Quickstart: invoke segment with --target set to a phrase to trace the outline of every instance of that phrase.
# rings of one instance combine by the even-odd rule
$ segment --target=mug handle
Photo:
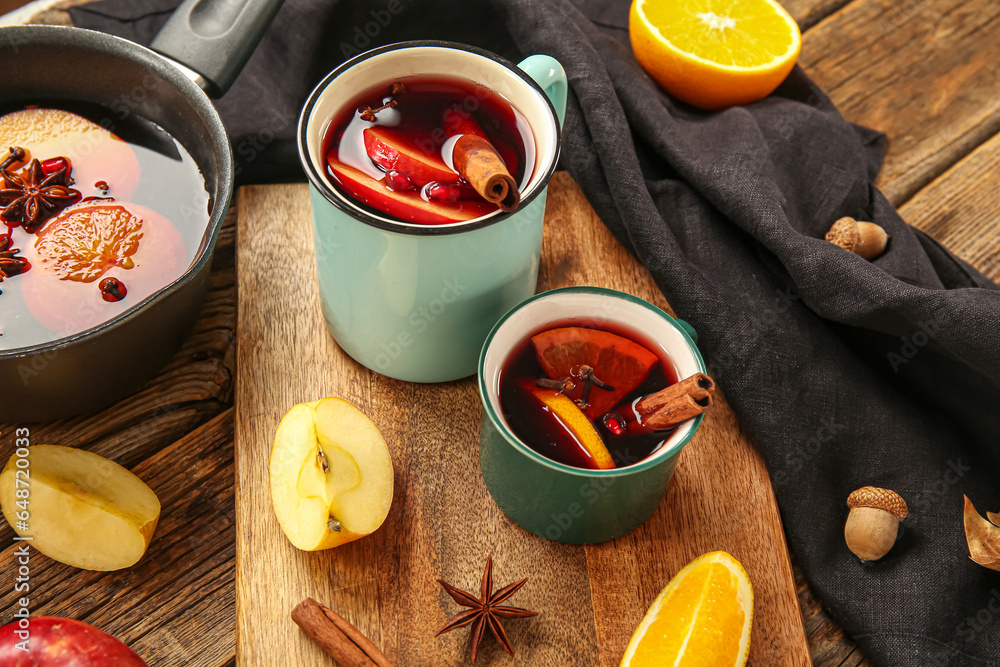
[[[674,318],[674,322],[686,333],[687,333],[696,345],[698,341],[698,336],[697,332],[692,325],[687,322],[683,320],[678,318]]]
[[[567,77],[564,68],[556,59],[546,55],[533,55],[525,59],[518,64],[518,68],[522,70],[538,83],[549,98],[555,109],[560,127],[562,127],[564,118],[568,91]]]

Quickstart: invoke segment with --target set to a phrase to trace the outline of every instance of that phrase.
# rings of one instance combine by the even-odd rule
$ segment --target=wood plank
[[[850,2],[850,0],[781,0],[780,3],[796,21],[803,32],[811,28],[823,19]]]
[[[244,187],[239,202],[237,457],[237,663],[259,665],[285,665],[290,654],[304,667],[329,663],[287,618],[300,599],[311,595],[347,616],[398,664],[466,664],[468,633],[454,633],[435,639],[433,634],[458,609],[434,582],[438,576],[460,587],[476,587],[487,555],[494,555],[498,585],[526,575],[530,581],[511,602],[541,612],[540,617],[508,624],[518,656],[511,658],[489,641],[481,654],[492,664],[570,665],[616,665],[623,646],[655,593],[693,556],[713,548],[728,548],[747,565],[759,593],[752,659],[760,665],[809,665],[808,651],[776,507],[764,469],[723,401],[683,457],[667,503],[645,527],[614,543],[585,548],[556,544],[518,529],[496,508],[482,482],[478,464],[479,401],[472,380],[436,385],[415,385],[390,380],[362,368],[338,349],[322,320],[315,281],[307,190],[305,185]],[[316,553],[299,553],[284,539],[271,510],[267,474],[270,445],[278,419],[292,404],[334,394],[355,402],[373,418],[389,443],[396,471],[396,496],[386,524],[375,534],[337,549]],[[621,287],[667,306],[647,275],[611,237],[565,173],[552,180],[543,254],[542,287],[586,282]],[[728,501],[716,469],[705,465],[726,466],[739,481],[740,504],[749,508],[739,530],[708,525],[707,515]],[[287,295],[288,284],[298,286],[294,299]],[[282,272],[266,270],[280,261]],[[593,260],[583,266],[583,249]]]
[[[921,0],[900,3],[893,0],[855,0],[805,33],[799,64],[826,91],[847,119],[886,132],[889,138],[888,154],[877,182],[890,201],[897,207],[985,140],[1000,131],[1000,96],[995,95],[1000,79],[1000,4],[992,0]]]
[[[1000,193],[997,188],[997,176],[1000,172],[1000,135],[993,137],[948,171],[914,196],[900,208],[900,213],[908,223],[922,230],[993,280],[1000,281],[1000,235],[996,229],[1000,216]]]
[[[150,546],[142,560],[130,569],[113,572],[94,572],[68,567],[31,550],[31,614],[66,616],[88,622],[112,634],[133,648],[148,664],[158,667],[223,667],[234,653],[235,575],[232,565],[235,555],[233,468],[233,412],[232,408],[132,469],[152,488],[162,503],[161,517]],[[0,572],[15,572],[14,545],[0,552]],[[0,591],[0,608],[11,610],[18,595],[10,586]]]

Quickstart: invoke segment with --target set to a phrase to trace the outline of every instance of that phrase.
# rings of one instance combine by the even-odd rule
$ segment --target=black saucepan
[[[205,295],[214,247],[233,191],[233,161],[227,133],[208,95],[219,96],[228,89],[281,5],[281,0],[189,0],[180,6],[149,49],[109,35],[70,27],[30,26],[0,28],[0,63],[4,63],[0,99],[3,108],[70,100],[107,109],[107,118],[97,120],[113,131],[116,120],[133,113],[161,126],[190,152],[202,172],[210,198],[210,220],[194,262],[180,278],[113,319],[82,333],[48,343],[0,352],[0,421],[17,423],[51,419],[94,411],[135,392],[172,358],[195,322]]]

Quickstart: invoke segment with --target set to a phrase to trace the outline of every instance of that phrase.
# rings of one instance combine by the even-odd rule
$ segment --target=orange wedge
[[[530,338],[536,350],[536,357],[543,371],[552,379],[561,379],[571,377],[573,370],[581,365],[588,365],[592,367],[597,378],[614,388],[613,390],[593,389],[589,398],[590,407],[586,411],[587,416],[596,419],[611,410],[628,394],[644,381],[653,367],[659,360],[652,352],[628,339],[602,330],[579,327],[564,327],[545,331]],[[569,393],[571,398],[578,399],[582,396],[582,383],[577,382],[577,387]]]
[[[667,92],[682,100],[704,109],[715,110],[757,101],[772,92],[785,78],[794,66],[801,48],[801,36],[798,26],[788,13],[774,0],[634,0],[630,10],[629,31],[632,48],[639,63]]]
[[[748,660],[753,610],[753,591],[748,575],[740,563],[727,552],[717,551],[702,555],[684,567],[667,585],[652,604],[633,635],[619,667],[743,667]]]
[[[574,401],[559,391],[527,385],[524,389],[539,403],[541,408],[549,412],[557,424],[570,436],[576,451],[563,453],[566,457],[576,462],[577,466],[595,469],[611,469],[616,467],[609,451],[597,431],[584,413]]]

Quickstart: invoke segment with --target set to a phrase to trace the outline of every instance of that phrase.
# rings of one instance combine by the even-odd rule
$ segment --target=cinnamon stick
[[[712,407],[715,384],[711,378],[703,373],[697,373],[660,391],[642,398],[635,405],[635,410],[642,425],[653,430],[661,430],[673,427],[682,422],[702,414]]]
[[[469,113],[456,109],[452,109],[445,113],[444,121],[446,133],[449,137],[461,135],[453,147],[452,162],[456,171],[486,200],[499,206],[501,210],[507,212],[515,210],[520,202],[520,195],[517,184],[492,144],[476,120]]]
[[[394,667],[385,656],[371,641],[340,615],[311,598],[306,598],[295,607],[291,614],[292,620],[315,642],[342,667]]]

